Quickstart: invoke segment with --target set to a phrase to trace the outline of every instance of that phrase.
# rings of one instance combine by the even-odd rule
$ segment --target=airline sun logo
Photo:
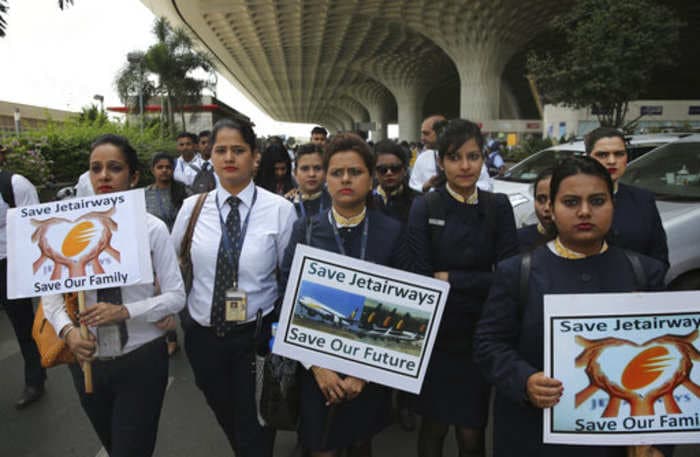
[[[74,220],[70,220],[60,217],[52,217],[43,220],[31,219],[31,224],[35,229],[30,240],[36,244],[40,251],[40,255],[33,263],[33,272],[37,272],[45,262],[53,262],[51,280],[61,279],[64,267],[68,272],[68,278],[82,277],[86,275],[86,268],[89,264],[95,274],[103,274],[104,270],[98,258],[103,252],[111,256],[115,261],[120,262],[120,252],[111,245],[112,233],[118,229],[118,225],[112,217],[116,211],[116,206],[107,210],[89,212]]]
[[[575,395],[576,409],[600,389],[609,395],[609,401],[601,417],[618,417],[622,401],[629,403],[631,416],[639,416],[654,415],[656,402],[661,399],[667,414],[681,414],[682,412],[674,396],[674,390],[682,385],[693,395],[700,398],[700,387],[689,378],[694,361],[700,361],[700,353],[693,344],[698,339],[699,333],[697,329],[685,335],[665,335],[654,338],[642,344],[619,338],[609,337],[595,340],[576,335],[575,342],[584,348],[575,360],[576,367],[584,367],[590,384]]]

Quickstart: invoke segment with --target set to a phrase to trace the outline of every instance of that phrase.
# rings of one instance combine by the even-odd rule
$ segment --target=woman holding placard
[[[186,199],[176,220],[172,234],[176,247],[182,251],[183,241],[191,242],[189,252],[179,252],[182,258],[191,258],[192,284],[187,301],[187,314],[184,318],[185,350],[192,366],[196,381],[238,457],[273,456],[274,430],[258,425],[255,400],[255,352],[261,346],[266,348],[275,306],[280,296],[276,275],[296,217],[293,204],[283,198],[255,185],[252,179],[257,154],[255,133],[248,122],[223,119],[215,124],[211,135],[212,154],[210,160],[219,179],[215,190]]]
[[[401,224],[371,207],[374,164],[374,158],[367,144],[356,134],[342,133],[332,137],[325,147],[324,164],[328,191],[332,200],[331,208],[313,216],[309,221],[300,218],[295,225],[285,256],[282,273],[283,281],[287,278],[296,247],[299,243],[387,266],[398,266],[401,240]],[[301,374],[301,412],[299,434],[301,443],[315,457],[336,456],[339,450],[350,448],[352,457],[371,456],[371,438],[389,423],[390,397],[388,388],[351,376],[313,365]]]
[[[605,239],[613,220],[613,184],[608,173],[602,165],[586,157],[567,159],[553,170],[550,187],[552,219],[558,234],[554,240],[536,249],[523,260],[523,255],[500,262],[475,335],[474,350],[475,358],[485,376],[496,385],[494,454],[502,457],[529,455],[537,456],[602,457],[625,456],[625,447],[549,445],[542,442],[542,409],[557,405],[565,387],[559,380],[547,377],[543,372],[544,325],[543,320],[543,298],[545,294],[569,294],[627,292],[643,290],[659,290],[663,288],[664,266],[657,260],[637,254],[631,254],[606,243]],[[649,456],[660,456],[660,451],[651,448]]]
[[[80,362],[92,361],[94,393],[85,394],[83,374],[78,364],[71,365],[70,369],[84,410],[88,416],[103,446],[111,457],[147,457],[153,454],[168,374],[168,356],[164,338],[165,330],[175,326],[174,315],[183,308],[185,300],[184,289],[175,253],[166,225],[154,216],[146,214],[147,229],[153,268],[160,285],[160,295],[154,295],[154,284],[143,284],[85,292],[87,309],[79,317],[90,329],[89,339],[82,339],[65,310],[62,295],[44,297],[43,304],[46,316]],[[135,186],[139,177],[137,154],[125,138],[117,135],[102,135],[91,146],[89,170],[91,183],[96,194],[126,191]]]
[[[407,244],[411,249],[415,272],[449,282],[451,287],[421,392],[416,401],[416,409],[423,416],[418,441],[418,453],[420,457],[442,456],[443,442],[450,426],[454,425],[460,456],[484,456],[484,428],[487,422],[490,386],[477,370],[472,360],[472,336],[493,278],[493,268],[497,262],[517,253],[518,249],[513,211],[506,196],[482,191],[476,187],[483,164],[483,138],[478,124],[462,119],[437,123],[440,168],[444,170],[447,181],[445,185],[414,200],[409,217]]]

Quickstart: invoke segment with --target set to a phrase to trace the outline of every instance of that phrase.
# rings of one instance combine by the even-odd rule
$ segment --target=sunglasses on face
[[[377,168],[376,169],[379,174],[384,175],[388,173],[390,171],[394,174],[396,174],[402,170],[404,166],[400,165],[379,165],[375,167]]]

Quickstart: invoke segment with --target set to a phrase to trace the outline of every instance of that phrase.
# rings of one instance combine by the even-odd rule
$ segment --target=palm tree
[[[123,103],[128,104],[138,92],[139,84],[143,84],[144,101],[155,95],[160,96],[165,109],[167,122],[170,133],[174,134],[175,124],[175,113],[179,111],[181,125],[185,125],[184,105],[198,103],[205,89],[213,90],[212,84],[207,80],[198,79],[192,75],[198,69],[210,74],[214,72],[214,67],[207,55],[194,50],[192,41],[183,30],[172,28],[165,18],[158,18],[154,24],[153,32],[158,41],[141,54],[142,58],[129,61],[116,76],[115,85]]]

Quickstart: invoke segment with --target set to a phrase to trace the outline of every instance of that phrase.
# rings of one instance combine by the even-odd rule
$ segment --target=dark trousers
[[[35,387],[42,387],[46,378],[46,371],[41,366],[39,353],[31,334],[34,317],[34,311],[31,299],[27,298],[23,299],[11,300],[7,299],[7,260],[3,258],[0,262],[0,298],[14,329],[24,361],[25,385]]]
[[[76,389],[79,395],[81,404],[107,453],[112,457],[151,457],[155,446],[160,415],[168,377],[168,359],[166,345],[163,338],[159,338],[119,358],[112,360],[97,360],[92,363],[93,381],[93,394],[85,394],[83,373],[78,364],[71,364],[70,367]]]
[[[250,325],[232,332],[223,337],[217,337],[211,328],[199,326],[195,323],[187,326],[185,336],[185,349],[195,376],[195,381],[224,431],[237,457],[272,457],[274,444],[275,431],[268,427],[261,427],[258,422],[255,398],[255,325]],[[269,335],[269,323],[265,322],[263,333]],[[266,337],[262,335],[259,342]]]

